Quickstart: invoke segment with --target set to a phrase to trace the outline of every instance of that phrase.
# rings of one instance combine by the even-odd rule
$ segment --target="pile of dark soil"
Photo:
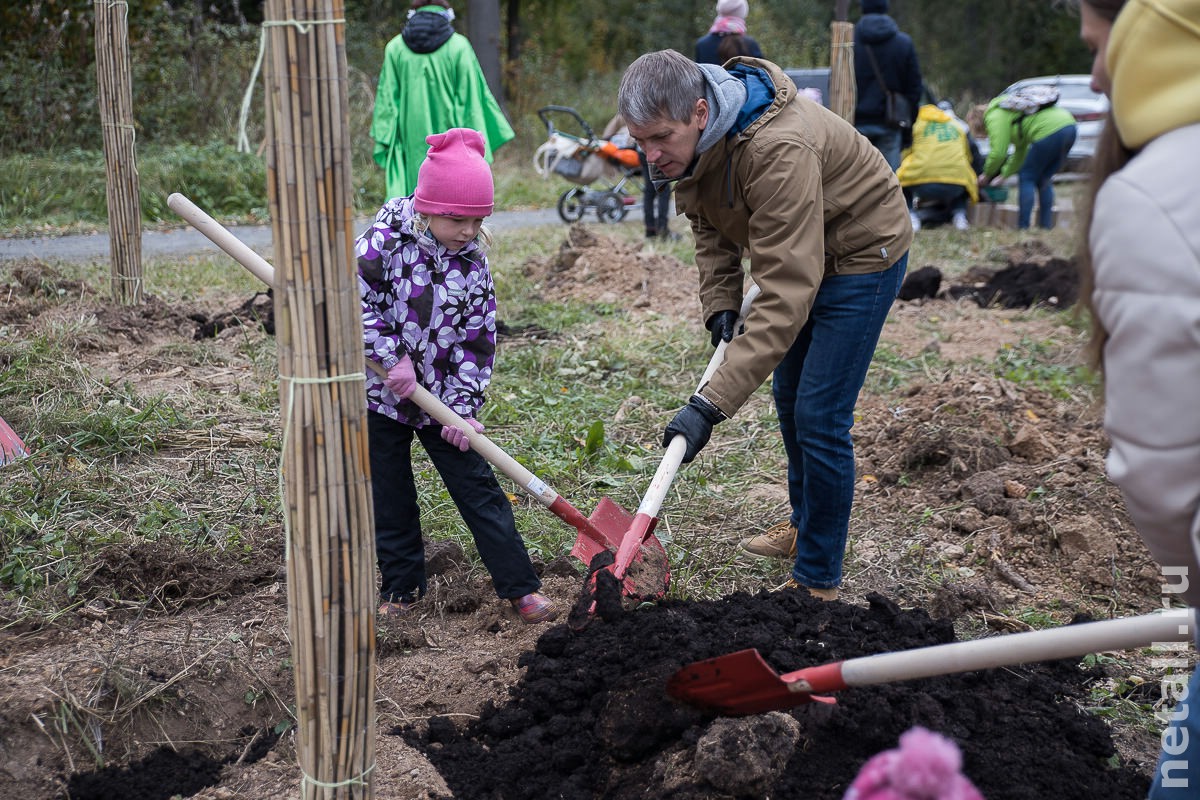
[[[968,270],[957,283],[943,287],[943,274],[936,266],[926,266],[909,271],[898,295],[899,300],[911,301],[926,298],[944,297],[951,300],[968,299],[975,301],[981,308],[996,307],[1010,309],[1037,307],[1059,310],[1071,308],[1079,298],[1079,274],[1074,259],[1056,256],[1042,243],[1032,240],[1009,248],[1005,254],[1009,266],[1000,270],[977,265]]]
[[[666,601],[613,618],[598,619],[580,633],[562,624],[545,633],[524,660],[527,671],[505,706],[488,706],[477,720],[435,716],[426,726],[401,726],[393,731],[426,754],[458,800],[516,800],[520,798],[730,798],[769,797],[840,798],[862,764],[878,751],[895,747],[900,733],[918,724],[953,738],[963,750],[964,772],[989,800],[1145,797],[1148,781],[1127,767],[1109,768],[1114,749],[1106,724],[1079,709],[1092,677],[1069,660],[841,691],[836,705],[810,703],[791,710],[741,718],[718,718],[672,700],[665,692],[666,679],[686,663],[755,647],[779,673],[847,658],[949,642],[955,639],[951,622],[931,619],[924,610],[904,610],[879,594],[868,596],[869,606],[819,602],[802,592],[737,594],[711,602]]]

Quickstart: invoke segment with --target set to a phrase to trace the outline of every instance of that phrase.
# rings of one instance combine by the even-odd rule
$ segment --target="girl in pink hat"
[[[381,615],[408,615],[427,589],[422,534],[411,460],[411,444],[416,437],[428,454],[471,533],[499,597],[509,600],[525,623],[554,620],[558,612],[553,602],[539,592],[540,582],[516,526],[510,503],[484,458],[470,449],[466,435],[456,427],[442,427],[408,399],[419,383],[481,432],[484,428],[476,419],[492,374],[496,336],[496,301],[486,254],[491,238],[482,222],[493,210],[493,180],[482,136],[476,130],[457,128],[426,137],[430,146],[412,195],[390,199],[379,211],[372,226],[355,240],[366,355],[387,369],[387,378],[367,373],[368,426],[377,555],[381,576]]]

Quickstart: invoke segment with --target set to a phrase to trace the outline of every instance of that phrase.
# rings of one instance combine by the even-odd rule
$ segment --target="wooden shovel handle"
[[[677,434],[668,445],[667,450],[638,508],[638,513],[651,518],[655,517],[683,460],[687,444],[685,437]],[[722,363],[728,343],[722,340],[718,344],[697,386],[697,392],[705,386]],[[749,312],[752,301],[758,296],[760,289],[753,283],[745,295],[740,309],[738,322],[744,321]]]
[[[558,493],[509,455],[486,436],[476,430],[459,415],[423,387],[418,385],[409,399],[441,424],[458,428],[464,432],[472,448],[544,505],[550,508],[559,498]]]
[[[547,507],[552,506],[560,495],[468,423],[439,399],[419,385],[410,399],[444,426],[452,426],[464,431],[472,448]],[[167,199],[168,206],[186,220],[221,249],[270,287],[274,285],[275,272],[273,266],[232,234],[209,215],[180,193],[173,193]],[[366,367],[381,377],[387,377],[387,370],[375,360],[365,358]]]
[[[167,199],[168,206],[235,260],[270,287],[274,288],[274,269],[272,265],[238,239],[209,215],[180,193],[172,193]]]
[[[1121,619],[1093,622],[869,656],[803,669],[779,676],[792,692],[821,693],[848,687],[872,685],[967,672],[976,670],[1080,656],[1090,653],[1143,647],[1158,643],[1186,641],[1194,635],[1194,609],[1174,609],[1168,611]]]

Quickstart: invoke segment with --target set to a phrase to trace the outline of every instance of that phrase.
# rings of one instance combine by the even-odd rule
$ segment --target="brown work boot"
[[[777,524],[771,527],[764,533],[741,540],[740,547],[747,552],[756,556],[765,557],[795,559],[796,553],[797,528],[788,520]]]
[[[777,590],[791,589],[802,590],[807,590],[811,596],[824,601],[833,601],[838,599],[839,591],[837,587],[825,588],[809,587],[799,583],[794,578],[790,578]]]

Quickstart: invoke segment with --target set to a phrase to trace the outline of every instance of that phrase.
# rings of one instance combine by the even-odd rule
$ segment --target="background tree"
[[[536,133],[535,108],[548,103],[581,105],[589,98],[612,95],[622,69],[642,52],[669,47],[687,53],[712,22],[712,0],[606,0],[455,0],[458,28],[473,40],[490,83],[516,124],[523,117],[534,120],[519,135]],[[130,38],[139,145],[149,142],[202,144],[235,140],[239,108],[258,49],[263,0],[129,0]],[[891,0],[891,13],[913,37],[927,82],[936,93],[962,106],[987,99],[1014,80],[1031,75],[1086,72],[1090,58],[1077,36],[1078,15],[1062,0],[958,0]],[[95,96],[92,0],[41,0],[35,3],[0,3],[0,152],[38,152],[65,148],[98,149],[100,132]],[[834,0],[756,0],[747,23],[768,57],[786,67],[829,66]],[[404,25],[409,0],[356,0],[347,6],[347,56],[353,100],[370,108],[385,45]],[[261,134],[261,94],[253,112]],[[589,110],[588,119],[601,117],[611,109]],[[859,16],[858,3],[850,3],[851,22]]]
[[[473,47],[490,90],[500,103],[504,105],[500,44],[502,32],[500,22],[500,0],[470,0],[469,6],[468,25],[466,34]]]

